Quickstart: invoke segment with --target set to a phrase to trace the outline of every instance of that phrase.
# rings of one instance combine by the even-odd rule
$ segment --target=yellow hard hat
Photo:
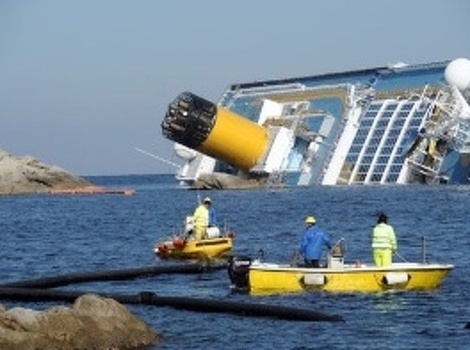
[[[203,202],[204,203],[211,203],[211,199],[208,197],[206,197]]]
[[[316,223],[316,219],[312,216],[308,216],[305,221],[306,224],[314,224]]]

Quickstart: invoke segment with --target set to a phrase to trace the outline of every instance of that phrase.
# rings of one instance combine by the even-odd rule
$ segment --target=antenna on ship
[[[161,161],[177,168],[181,168],[181,165],[175,163],[158,156],[152,153],[139,148],[135,147],[136,150],[146,155]]]

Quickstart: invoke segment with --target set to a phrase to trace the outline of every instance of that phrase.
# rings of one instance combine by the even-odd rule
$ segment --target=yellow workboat
[[[303,267],[296,264],[284,264],[263,262],[259,259],[252,260],[248,257],[232,257],[229,262],[229,276],[232,284],[232,288],[236,290],[247,291],[251,294],[270,294],[291,293],[307,291],[320,291],[340,293],[373,292],[381,292],[391,290],[431,290],[437,288],[454,266],[449,264],[427,263],[415,263],[409,262],[395,263],[387,267],[377,267],[373,264],[365,264],[358,262],[351,264],[344,263],[344,257],[340,254],[328,254],[326,266],[319,268]]]
[[[205,239],[196,240],[191,236],[192,226],[191,217],[187,217],[184,229],[180,234],[174,235],[156,243],[154,247],[154,251],[157,256],[162,259],[176,258],[177,259],[193,259],[202,260],[222,258],[232,249],[235,233],[226,227],[222,230],[218,227],[208,227]]]
[[[193,259],[202,260],[220,258],[222,257],[232,249],[233,237],[225,237],[203,239],[198,241],[194,240],[190,240],[186,241],[180,237],[176,237],[171,240],[167,240],[161,243],[157,243],[154,249],[156,255],[163,259],[173,258],[184,259]]]

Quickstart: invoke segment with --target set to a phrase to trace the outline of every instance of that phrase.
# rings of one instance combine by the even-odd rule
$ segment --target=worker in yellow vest
[[[194,240],[200,240],[205,237],[207,228],[209,225],[209,212],[211,204],[211,199],[207,196],[200,205],[196,209],[193,215],[194,231]]]
[[[393,227],[388,224],[388,218],[386,214],[382,213],[378,216],[377,225],[373,228],[372,235],[372,244],[373,256],[374,262],[377,267],[381,267],[390,266],[392,263],[392,258],[393,254],[397,251],[397,242],[395,232]]]

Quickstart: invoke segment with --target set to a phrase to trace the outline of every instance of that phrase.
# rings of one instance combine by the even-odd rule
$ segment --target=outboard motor
[[[231,283],[231,288],[237,291],[247,291],[249,287],[249,267],[251,264],[252,259],[250,257],[242,256],[236,257],[238,256],[232,256],[228,262],[228,273]]]

